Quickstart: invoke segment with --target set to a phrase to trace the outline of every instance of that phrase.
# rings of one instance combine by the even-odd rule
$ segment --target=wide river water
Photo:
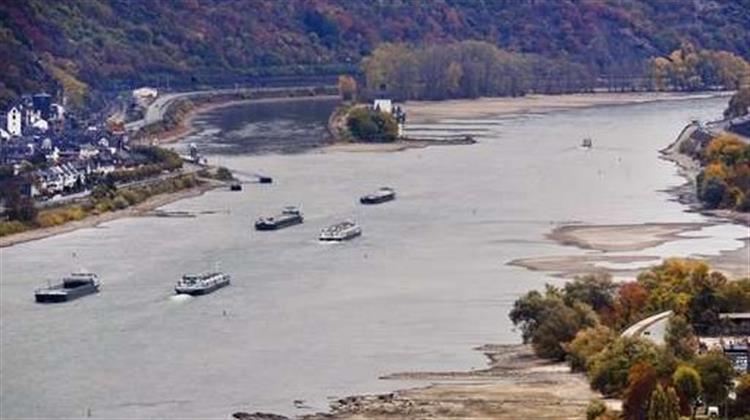
[[[670,143],[688,120],[717,117],[727,101],[726,97],[595,108],[520,116],[444,121],[411,127],[417,133],[474,132],[481,143],[471,146],[437,147],[393,153],[324,153],[312,147],[320,143],[333,102],[246,104],[214,111],[195,120],[202,131],[186,140],[209,152],[209,159],[245,174],[262,172],[275,177],[272,185],[247,184],[241,193],[219,190],[171,204],[165,209],[197,212],[196,218],[130,218],[0,250],[0,413],[1,417],[225,418],[234,411],[272,411],[289,414],[327,408],[327,398],[359,393],[388,391],[412,384],[378,379],[381,375],[402,371],[471,369],[485,366],[483,356],[471,349],[481,344],[519,342],[506,315],[516,297],[528,290],[563,280],[505,264],[520,257],[587,253],[550,242],[544,235],[557,225],[576,221],[591,223],[697,222],[708,220],[673,201],[665,189],[683,183],[674,165],[659,159],[657,151]],[[103,281],[102,293],[62,305],[35,305],[33,288],[80,265],[100,274]],[[748,229],[725,223],[643,252],[657,256],[711,254],[739,247]],[[171,289],[181,274],[210,268],[216,263],[233,276],[233,285],[203,298],[176,299]],[[305,224],[280,231],[260,233],[251,229],[254,218],[297,204],[305,214]],[[358,220],[365,234],[349,243],[323,245],[316,240],[320,228],[347,218]],[[361,195],[385,184],[398,189],[397,201],[364,208],[356,200]],[[592,151],[577,147],[587,135],[595,139]],[[311,409],[295,409],[293,400],[303,400]]]

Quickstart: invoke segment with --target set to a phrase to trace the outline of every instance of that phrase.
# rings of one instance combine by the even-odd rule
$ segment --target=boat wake
[[[173,302],[185,302],[193,299],[194,298],[190,295],[186,294],[174,294],[169,297],[169,300]]]

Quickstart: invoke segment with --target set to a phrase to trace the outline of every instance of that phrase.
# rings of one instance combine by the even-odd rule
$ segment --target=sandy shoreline
[[[695,94],[691,94],[664,92],[645,92],[641,93],[594,93],[555,95],[527,95],[523,97],[511,98],[485,98],[431,102],[427,101],[410,101],[403,104],[408,116],[408,123],[420,123],[433,122],[444,119],[456,119],[536,113],[542,113],[599,106],[606,106],[623,105],[665,101],[696,99],[730,95],[730,92],[711,92]]]
[[[417,418],[506,419],[584,419],[587,403],[598,394],[590,390],[588,383],[583,375],[571,373],[567,365],[543,360],[536,357],[528,345],[486,345],[474,350],[483,352],[489,360],[489,367],[468,372],[409,372],[390,375],[386,379],[424,380],[431,383],[425,387],[402,390],[387,394],[345,397],[331,403],[331,412],[299,416],[300,419],[311,420],[336,419],[394,419]],[[262,413],[234,413],[234,418],[247,420],[266,419],[286,419]]]
[[[643,269],[635,268],[616,268],[619,264],[630,264],[647,265],[658,263],[659,257],[644,255],[613,255],[619,252],[637,252],[683,238],[685,233],[696,231],[717,223],[645,223],[626,225],[566,225],[555,228],[547,234],[548,238],[559,244],[592,251],[585,255],[564,255],[524,258],[511,261],[506,264],[527,268],[534,271],[542,271],[559,277],[570,278],[592,272],[605,272],[620,276],[634,277]],[[737,238],[743,241],[743,246],[737,250],[719,252],[719,255],[701,255],[695,256],[708,262],[713,269],[723,272],[731,278],[739,278],[750,277],[750,238]]]
[[[0,237],[0,248],[9,247],[14,245],[74,231],[79,229],[96,227],[100,224],[127,217],[133,217],[146,215],[158,208],[180,200],[198,196],[218,186],[213,183],[206,183],[195,187],[172,193],[156,195],[134,206],[120,210],[87,217],[81,220],[69,222],[62,225],[47,228],[35,229],[18,233],[11,235]]]

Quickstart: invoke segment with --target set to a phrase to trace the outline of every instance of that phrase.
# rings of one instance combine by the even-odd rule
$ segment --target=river
[[[209,160],[249,175],[260,171],[274,177],[273,185],[246,184],[242,193],[219,190],[171,204],[165,209],[197,212],[196,218],[130,218],[0,250],[0,417],[225,418],[234,411],[272,411],[289,414],[326,409],[328,397],[388,391],[412,384],[377,379],[382,375],[402,371],[466,370],[485,366],[483,356],[471,349],[481,344],[519,342],[506,315],[516,297],[528,290],[564,281],[505,263],[521,257],[586,253],[550,242],[544,235],[559,224],[578,221],[594,223],[699,222],[707,218],[688,212],[663,190],[684,183],[673,164],[659,159],[657,151],[668,144],[689,119],[719,116],[727,98],[718,98],[584,109],[512,117],[446,121],[411,128],[416,131],[448,134],[457,128],[477,134],[478,145],[437,147],[393,153],[324,153],[315,148],[323,140],[325,119],[333,103],[312,102],[242,105],[213,111],[196,119],[200,132],[185,141],[209,152]],[[101,275],[102,293],[66,304],[41,306],[33,302],[33,287],[72,271],[79,264]],[[748,229],[725,223],[646,251],[655,256],[710,254],[739,247]],[[181,274],[210,268],[216,263],[233,275],[233,285],[202,298],[176,299],[171,287]],[[252,221],[287,205],[301,206],[306,223],[277,232],[255,232]],[[364,235],[348,243],[323,245],[316,241],[320,228],[350,217],[360,222]],[[397,201],[365,208],[357,203],[358,196],[384,185],[398,189]],[[581,137],[593,137],[596,146],[588,152],[578,147]],[[293,400],[301,400],[311,408],[295,409]]]

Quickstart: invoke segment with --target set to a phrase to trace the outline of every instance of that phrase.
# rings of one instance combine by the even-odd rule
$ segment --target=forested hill
[[[568,58],[604,74],[632,74],[641,71],[646,58],[669,53],[687,40],[698,48],[732,51],[747,58],[750,54],[750,0],[280,0],[3,0],[0,4],[0,104],[23,92],[63,85],[69,95],[81,97],[88,92],[147,83],[207,83],[239,81],[250,75],[329,74],[357,68],[362,57],[384,42],[404,42],[418,45],[465,40],[483,40],[509,51],[539,54],[551,58]]]

